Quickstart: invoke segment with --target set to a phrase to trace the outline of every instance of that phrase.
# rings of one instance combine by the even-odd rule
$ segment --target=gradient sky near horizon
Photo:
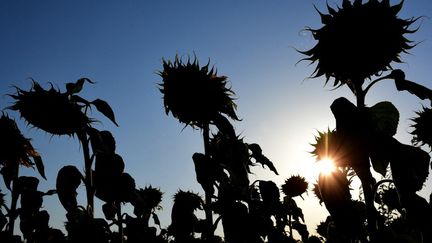
[[[353,101],[354,97],[345,86],[331,92],[331,86],[324,86],[324,78],[307,79],[316,67],[305,62],[296,63],[303,57],[295,49],[308,50],[316,43],[305,27],[318,28],[322,26],[314,6],[326,13],[325,0],[277,0],[271,1],[251,0],[233,1],[229,0],[211,1],[186,0],[182,1],[40,1],[0,1],[0,109],[11,105],[12,99],[5,94],[15,93],[14,85],[26,90],[31,87],[30,76],[47,89],[50,81],[64,92],[64,84],[86,76],[97,84],[86,84],[80,96],[90,100],[100,98],[109,102],[115,113],[119,128],[95,111],[89,115],[99,120],[95,128],[112,131],[117,143],[117,152],[125,161],[125,170],[135,178],[138,187],[153,186],[164,192],[162,211],[158,212],[164,228],[169,225],[173,194],[179,189],[190,190],[204,194],[195,178],[192,154],[203,151],[201,132],[184,126],[164,112],[162,96],[157,87],[161,80],[157,73],[162,67],[162,59],[173,59],[177,53],[184,58],[195,55],[203,64],[208,61],[217,68],[218,74],[228,76],[230,85],[236,93],[238,114],[242,121],[235,122],[236,131],[246,142],[260,144],[265,155],[274,163],[280,174],[276,177],[270,170],[256,167],[250,181],[272,179],[278,186],[291,175],[303,174],[312,185],[317,178],[311,144],[317,132],[336,127],[329,107],[334,99],[344,96]],[[428,0],[406,0],[399,16],[403,18],[425,16],[413,26],[420,26],[419,32],[406,36],[419,44],[408,54],[401,55],[405,63],[394,66],[404,70],[408,79],[432,88],[432,19],[432,2]],[[44,191],[55,188],[55,180],[58,170],[65,165],[72,164],[83,170],[82,151],[76,138],[54,136],[26,125],[16,112],[6,110],[17,122],[24,135],[33,139],[33,145],[42,155],[46,169],[47,182],[31,169],[24,169],[22,173],[40,178],[40,189]],[[397,138],[404,143],[410,144],[410,120],[421,107],[430,105],[405,92],[398,92],[391,81],[383,81],[374,87],[366,99],[367,106],[386,100],[390,101],[401,111]],[[303,199],[296,199],[305,214],[305,219],[310,231],[314,232],[315,226],[328,215],[310,191]],[[44,205],[51,215],[50,226],[61,228],[65,219],[65,212],[55,195],[44,199]],[[420,194],[428,198],[432,188],[430,179]],[[84,189],[80,187],[79,204],[86,205]],[[328,5],[335,7],[342,1],[328,0]],[[8,194],[2,180],[0,188]]]

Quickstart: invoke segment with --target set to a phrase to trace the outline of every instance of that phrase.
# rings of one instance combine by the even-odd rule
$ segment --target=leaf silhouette
[[[251,157],[255,159],[256,163],[260,163],[263,167],[266,166],[277,175],[279,175],[276,168],[272,162],[265,156],[262,154],[262,150],[260,146],[258,144],[254,143],[250,144],[247,144],[248,147],[251,152],[252,152]]]
[[[428,153],[417,147],[412,146],[403,144],[400,143],[398,147],[394,151],[393,157],[390,163],[392,171],[392,175],[396,185],[399,192],[404,194],[409,193],[413,193],[420,190],[427,178],[429,173],[430,157]],[[402,199],[403,201],[403,194]]]
[[[37,155],[35,156],[33,156],[33,160],[34,160],[36,167],[40,175],[46,180],[45,171],[44,172],[44,167],[41,156]]]
[[[76,190],[81,183],[82,176],[79,170],[74,166],[68,165],[59,170],[57,177],[56,184],[56,188],[59,199],[64,208],[68,211],[73,210],[77,207]]]
[[[405,79],[405,74],[402,70],[398,69],[391,71],[391,73],[385,78],[393,78],[395,82],[396,87],[398,91],[403,91],[405,90],[423,100],[428,98],[432,103],[432,91],[428,88],[414,82]]]
[[[391,136],[395,135],[397,130],[399,119],[399,113],[396,107],[392,103],[387,101],[383,101],[376,104],[370,108],[371,116],[375,126],[375,130],[378,132],[382,132]]]
[[[405,90],[409,92],[414,95],[423,100],[426,99],[430,99],[428,100],[432,101],[432,90],[431,90],[428,88],[414,82],[406,80],[395,80],[396,86],[399,91]]]
[[[152,213],[152,218],[153,216],[154,223],[160,227],[161,227],[160,221],[156,213]]]
[[[98,111],[102,113],[105,117],[109,118],[117,127],[118,125],[116,121],[115,122],[115,117],[114,113],[112,109],[106,101],[99,99],[97,99],[91,102],[94,106],[95,106]]]
[[[220,114],[217,114],[214,119],[213,122],[219,130],[220,132],[226,136],[233,138],[236,136],[235,133],[234,128],[227,118],[224,116]]]
[[[66,86],[67,93],[71,95],[72,94],[79,93],[82,89],[85,81],[90,82],[88,83],[95,84],[90,79],[86,78],[82,78],[73,83],[67,83]]]

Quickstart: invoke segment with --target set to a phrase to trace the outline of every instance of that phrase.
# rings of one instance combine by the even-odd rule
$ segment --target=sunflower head
[[[285,182],[281,187],[282,192],[287,196],[292,198],[293,197],[300,196],[307,191],[308,186],[308,182],[306,182],[305,178],[301,176],[297,175],[295,175],[285,180]]]
[[[347,178],[346,175],[339,170],[335,170],[329,174],[320,174],[318,181],[318,185],[321,196],[322,201],[326,204],[326,207],[331,207],[339,205],[343,205],[351,200],[350,187],[350,183]]]
[[[321,205],[323,201],[319,186],[316,182],[314,185],[313,183],[313,188],[312,190],[314,194],[319,201],[320,205]]]
[[[432,149],[432,126],[431,128],[432,120],[432,109],[430,108],[423,107],[423,110],[421,111],[416,112],[417,116],[411,120],[415,123],[415,124],[411,126],[415,129],[410,133],[415,137],[413,137],[412,142],[416,145],[422,145],[426,144],[430,146]]]
[[[398,4],[391,6],[389,0],[370,0],[364,3],[360,0],[356,0],[352,2],[348,0],[343,0],[342,7],[334,9],[327,5],[328,14],[324,14],[318,11],[321,17],[321,21],[324,26],[319,29],[310,29],[314,37],[318,42],[311,50],[300,52],[308,57],[303,59],[317,64],[313,77],[325,76],[328,82],[330,78],[334,78],[334,86],[338,86],[343,84],[354,85],[352,84],[361,85],[366,78],[385,70],[389,69],[392,62],[400,62],[400,53],[405,52],[414,46],[404,35],[413,33],[417,30],[410,30],[409,28],[418,18],[402,19],[397,16],[403,4],[403,0]]]
[[[326,132],[318,132],[318,134],[315,138],[315,144],[310,144],[315,148],[311,153],[315,156],[317,161],[319,161],[327,158],[331,158],[334,162],[336,166],[342,166],[346,165],[347,161],[347,153],[344,145],[342,139],[335,130],[328,129]]]
[[[156,208],[160,208],[160,204],[162,200],[162,197],[163,193],[158,188],[154,188],[151,186],[141,189],[137,190],[137,193],[142,201],[142,207],[151,209]]]
[[[37,169],[41,176],[45,178],[44,167],[41,157],[33,147],[29,139],[23,136],[21,132],[18,128],[16,122],[3,113],[0,119],[0,164],[1,172],[8,188],[10,183],[15,176],[18,166],[21,165],[28,167],[32,167],[36,164]]]
[[[56,135],[71,135],[88,126],[91,121],[82,110],[83,106],[71,99],[71,95],[67,92],[63,93],[51,86],[50,90],[46,90],[40,86],[37,82],[33,81],[32,88],[28,91],[17,88],[17,93],[11,96],[16,102],[10,109],[19,111],[22,117],[31,125],[49,133]]]
[[[193,211],[197,209],[202,209],[202,207],[204,203],[201,197],[197,194],[190,191],[188,191],[178,190],[178,191],[174,196],[174,205],[185,210],[186,211]]]
[[[165,110],[167,114],[171,112],[173,116],[186,125],[196,126],[201,128],[206,124],[210,123],[218,114],[224,114],[233,119],[239,120],[235,112],[236,106],[232,97],[235,93],[230,88],[226,87],[227,83],[227,77],[223,76],[217,76],[217,72],[212,67],[209,71],[209,63],[202,67],[200,67],[199,63],[195,57],[193,63],[189,60],[185,63],[176,55],[174,62],[163,60],[163,70],[158,73],[162,78],[162,83],[160,84],[160,90],[163,95]]]
[[[32,146],[29,139],[25,138],[21,133],[16,124],[15,121],[8,117],[7,115],[3,114],[0,119],[0,132],[1,136],[0,143],[0,165],[6,166],[6,167],[14,163],[16,163],[30,168],[33,164],[30,159],[33,155],[37,155],[37,153]]]

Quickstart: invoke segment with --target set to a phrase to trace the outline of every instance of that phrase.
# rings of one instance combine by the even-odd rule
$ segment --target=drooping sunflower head
[[[3,114],[0,118],[0,135],[1,133],[0,142],[0,165],[7,167],[15,163],[21,165],[28,167],[32,167],[33,163],[30,158],[36,157],[41,158],[37,152],[30,143],[30,139],[25,138],[22,134],[14,120]]]
[[[32,88],[28,91],[17,88],[17,93],[9,96],[15,99],[15,103],[10,109],[19,111],[22,117],[31,125],[54,135],[71,135],[88,126],[91,121],[82,110],[83,106],[72,100],[71,95],[67,92],[63,93],[53,87],[48,90],[43,89],[37,82],[33,81]]]
[[[317,64],[313,77],[325,76],[328,82],[330,78],[334,78],[334,86],[338,86],[344,84],[353,84],[362,85],[365,79],[380,72],[391,68],[391,62],[400,62],[400,54],[407,51],[414,46],[411,41],[406,38],[404,34],[410,34],[416,31],[409,28],[418,18],[402,19],[397,16],[403,4],[403,0],[398,4],[391,6],[390,0],[370,0],[364,3],[360,0],[356,0],[352,2],[348,0],[343,0],[342,7],[334,9],[327,5],[328,14],[324,14],[318,11],[321,17],[321,21],[324,26],[319,29],[310,29],[314,37],[318,42],[311,50],[300,52],[308,57],[303,59]]]
[[[281,187],[282,192],[287,196],[292,198],[293,197],[300,196],[307,191],[308,186],[308,182],[306,182],[305,178],[301,176],[297,175],[295,175],[285,180],[285,182]]]
[[[411,120],[415,123],[411,126],[415,129],[410,133],[415,137],[413,137],[412,142],[417,145],[422,145],[426,144],[430,146],[432,149],[432,126],[431,128],[432,120],[432,110],[431,108],[423,107],[423,110],[421,111],[416,112],[417,116]]]
[[[162,83],[160,84],[160,90],[163,95],[165,111],[168,115],[169,112],[182,123],[202,128],[204,124],[208,124],[219,114],[224,114],[233,119],[239,120],[235,112],[236,106],[232,97],[235,93],[227,86],[227,76],[218,76],[214,68],[209,69],[209,62],[201,68],[196,57],[192,63],[189,58],[186,64],[176,55],[174,62],[163,60],[163,70],[158,73],[162,78]]]

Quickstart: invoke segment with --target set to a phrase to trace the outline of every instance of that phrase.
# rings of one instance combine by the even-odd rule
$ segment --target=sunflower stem
[[[89,147],[89,143],[85,131],[82,131],[77,134],[83,148],[83,152],[85,165],[85,182],[87,198],[87,210],[89,214],[93,219],[94,216],[94,209],[93,211],[94,203],[94,191],[92,173],[92,161],[90,156]]]
[[[210,239],[212,238],[214,233],[212,229],[213,227],[213,217],[212,213],[211,206],[212,195],[206,191],[205,192],[205,203],[204,207],[206,219],[206,227],[203,236],[204,239]],[[204,125],[203,130],[204,150],[205,155],[208,159],[210,156],[210,141],[209,136],[210,132],[209,127],[209,123],[208,123]]]
[[[293,238],[292,222],[292,215],[290,212],[289,217],[289,228],[290,236],[293,240],[294,236]]]
[[[369,169],[369,160],[367,160],[367,164],[366,168],[354,168],[354,169],[360,180],[362,185],[366,207],[367,218],[368,226],[368,230],[372,241],[375,237],[377,229],[376,228],[376,211],[374,205],[374,194],[373,189],[374,183],[374,179]],[[356,85],[356,98],[358,108],[365,108],[365,97],[367,90],[363,90],[361,85]],[[368,157],[368,154],[362,157]],[[356,82],[357,84],[364,82]],[[367,87],[370,88],[370,86]]]
[[[9,213],[9,224],[8,228],[10,236],[13,236],[14,232],[15,221],[17,216],[16,208],[19,195],[17,191],[16,185],[18,180],[19,172],[19,166],[17,163],[16,168],[16,173],[14,176],[12,187],[12,194],[11,207]]]
[[[357,107],[360,108],[366,107],[365,106],[365,97],[366,93],[365,90],[362,89],[362,85],[358,83],[360,83],[360,82],[355,82],[355,94],[357,103]]]
[[[116,202],[117,214],[118,229],[119,231],[120,243],[123,243],[124,241],[124,234],[122,218],[121,209],[121,202]]]

